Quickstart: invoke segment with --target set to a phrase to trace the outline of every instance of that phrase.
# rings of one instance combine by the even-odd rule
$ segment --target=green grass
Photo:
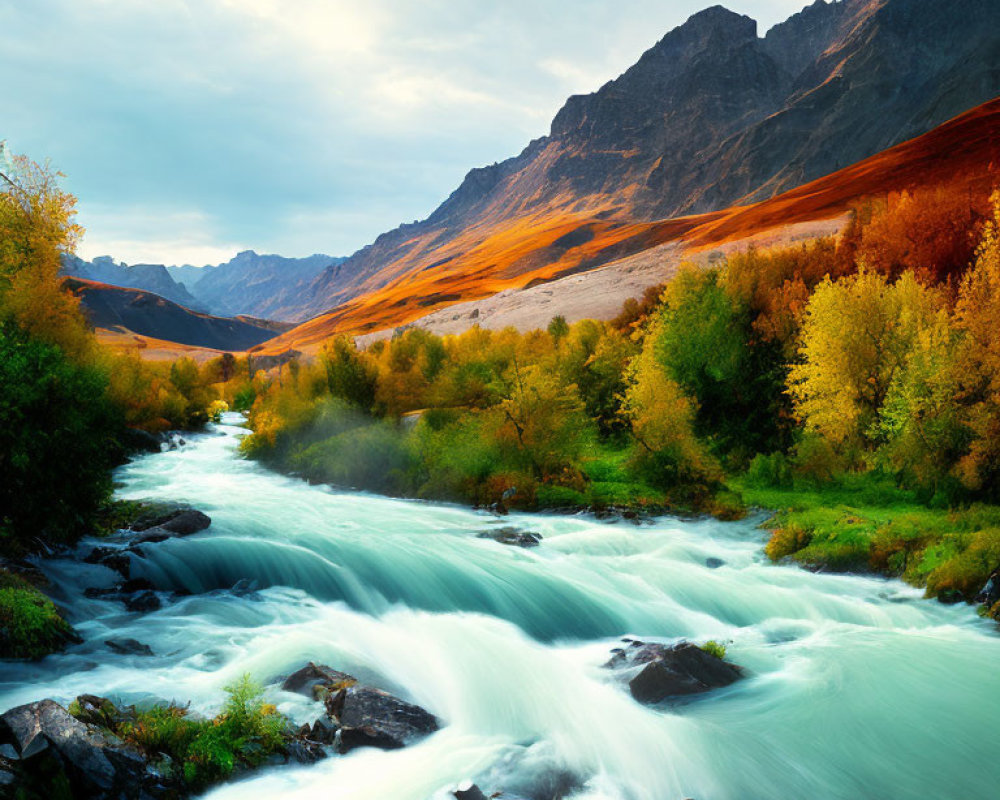
[[[64,620],[52,602],[36,588],[21,578],[6,571],[0,570],[0,654],[5,658],[38,659],[61,649],[76,638],[72,627]]]
[[[71,704],[68,711],[88,722],[101,724],[152,759],[161,761],[161,767],[170,781],[193,790],[199,790],[229,778],[240,766],[251,767],[260,765],[272,754],[284,752],[288,720],[262,699],[262,688],[245,675],[240,680],[226,688],[228,698],[222,712],[212,720],[192,717],[186,707],[174,705],[156,706],[144,710],[128,709],[119,714],[113,709],[102,710],[101,719],[94,719],[82,713],[78,703]]]
[[[808,567],[844,571],[868,571],[899,578],[925,589],[928,597],[972,601],[1000,561],[1000,507],[980,505],[954,509],[930,508],[917,502],[913,493],[896,488],[888,477],[870,473],[846,475],[828,485],[781,488],[751,486],[745,481],[732,481],[730,487],[739,492],[748,505],[769,509],[774,514],[765,526],[773,532],[765,551],[775,561],[787,559]]]

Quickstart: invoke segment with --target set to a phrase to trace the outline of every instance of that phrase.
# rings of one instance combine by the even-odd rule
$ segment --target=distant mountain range
[[[1000,0],[819,0],[759,37],[755,21],[716,5],[697,14],[658,41],[629,70],[591,94],[571,97],[556,115],[548,135],[533,141],[516,157],[472,172],[426,220],[398,227],[346,259],[317,255],[297,260],[247,251],[222,264],[208,268],[116,265],[109,259],[67,260],[66,272],[93,280],[144,289],[184,305],[216,313],[295,321],[302,324],[257,347],[262,352],[314,346],[334,332],[366,333],[406,324],[445,307],[629,262],[670,242],[683,249],[712,247],[788,223],[837,217],[858,197],[952,178],[977,186],[993,178],[1000,159],[1000,86]]]
[[[79,278],[66,278],[66,287],[81,299],[85,313],[94,327],[102,330],[129,333],[201,348],[228,351],[244,351],[268,340],[289,327],[245,317],[229,318],[195,312],[158,294],[145,290],[115,286]]]
[[[314,316],[358,298],[384,295],[397,305],[397,322],[468,297],[473,289],[485,294],[525,284],[541,266],[557,261],[576,239],[560,240],[568,230],[583,238],[619,226],[761,200],[854,163],[929,130],[964,111],[1000,95],[1000,3],[996,0],[819,0],[759,37],[755,21],[715,5],[666,35],[621,76],[591,94],[571,97],[554,118],[549,135],[531,142],[519,156],[472,172],[428,219],[397,228],[320,275],[300,298],[301,316]],[[589,269],[627,253],[620,246],[595,255],[585,263]]]
[[[190,309],[220,316],[247,315],[264,319],[301,321],[307,316],[297,299],[309,294],[311,284],[328,268],[341,263],[344,259],[318,254],[303,258],[287,258],[275,255],[264,255],[248,250],[238,254],[228,262],[206,267],[141,264],[131,265],[115,262],[111,256],[101,256],[88,262],[74,255],[63,256],[63,271],[66,275],[109,285],[145,290]]]

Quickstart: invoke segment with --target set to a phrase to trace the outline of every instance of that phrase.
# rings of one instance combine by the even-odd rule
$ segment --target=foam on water
[[[348,798],[360,800],[443,800],[463,778],[476,778],[485,789],[525,792],[564,769],[586,780],[576,797],[627,800],[794,798],[995,798],[994,728],[1000,711],[1000,638],[966,606],[947,607],[920,599],[920,593],[898,583],[863,577],[822,575],[766,563],[755,523],[663,520],[640,526],[576,517],[514,515],[501,521],[469,509],[334,491],[272,473],[234,455],[239,428],[228,423],[174,451],[140,458],[118,471],[122,497],[186,501],[208,512],[214,524],[203,533],[153,546],[136,570],[163,588],[195,592],[148,615],[124,613],[120,604],[82,598],[83,587],[114,580],[107,570],[64,562],[46,564],[85,643],[37,664],[5,665],[0,682],[0,708],[47,696],[66,701],[87,690],[130,702],[178,699],[207,714],[218,709],[222,687],[247,670],[268,685],[269,696],[299,722],[316,718],[318,709],[305,698],[279,691],[280,677],[310,660],[324,662],[394,691],[432,710],[445,724],[440,732],[400,752],[358,751],[308,767],[275,768],[214,791],[212,798]],[[639,706],[601,665],[621,636],[728,640],[730,659],[747,667],[750,678],[697,701],[656,709]],[[477,532],[496,525],[517,525],[543,534],[542,546],[526,551],[476,537]],[[110,654],[102,642],[111,636],[131,636],[153,647],[153,658]],[[258,580],[262,591],[244,598],[225,591],[243,577]],[[711,570],[710,557],[726,562]]]

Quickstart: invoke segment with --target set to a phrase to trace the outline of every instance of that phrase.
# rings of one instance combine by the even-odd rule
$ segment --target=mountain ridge
[[[531,141],[516,157],[472,171],[427,219],[386,232],[338,266],[323,271],[304,298],[300,318],[317,315],[425,269],[456,259],[504,229],[536,223],[538,218],[577,215],[622,222],[647,222],[762,200],[847,166],[924,132],[1000,94],[1000,7],[992,0],[957,0],[944,9],[934,0],[818,0],[758,37],[755,21],[716,5],[694,15],[647,50],[628,71],[589,94],[570,97],[554,118],[548,135]]]

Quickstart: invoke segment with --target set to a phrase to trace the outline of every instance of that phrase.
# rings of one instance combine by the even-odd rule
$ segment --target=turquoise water
[[[154,546],[135,570],[163,588],[194,592],[148,615],[125,614],[120,604],[82,598],[82,587],[114,579],[107,570],[64,562],[46,564],[85,643],[37,664],[5,665],[0,681],[0,708],[48,696],[65,701],[86,690],[129,702],[178,699],[207,714],[217,710],[223,686],[246,671],[268,686],[268,697],[300,722],[316,718],[317,707],[278,688],[280,677],[310,660],[331,664],[419,703],[443,719],[442,731],[400,752],[358,751],[308,767],[278,767],[214,791],[212,798],[353,798],[368,800],[443,800],[462,779],[476,779],[484,789],[528,792],[547,776],[565,769],[584,781],[575,797],[632,800],[753,800],[757,798],[954,798],[960,800],[996,798],[999,777],[994,738],[1000,705],[1000,637],[967,606],[942,607],[900,583],[862,577],[823,575],[766,563],[755,524],[660,519],[651,524],[606,523],[587,517],[513,515],[502,520],[464,508],[334,491],[278,475],[234,454],[241,430],[233,417],[176,451],[143,457],[119,470],[120,497],[186,501],[210,514],[214,523],[206,532]],[[658,710],[639,706],[601,664],[622,636],[727,641],[730,659],[748,668],[748,679],[695,701]],[[543,534],[542,546],[526,551],[475,537],[477,532],[513,524]],[[101,643],[111,636],[131,636],[153,647],[153,658],[113,655]],[[254,596],[237,598],[225,590],[244,577],[263,587]],[[717,570],[705,566],[711,557],[725,560]]]

